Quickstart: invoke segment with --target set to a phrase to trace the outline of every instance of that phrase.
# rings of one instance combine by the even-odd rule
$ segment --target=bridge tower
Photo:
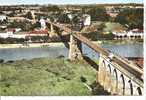
[[[73,35],[70,35],[70,40],[69,53],[69,59],[73,61],[76,60],[82,60],[83,58],[82,54],[82,50],[80,49],[82,49],[82,45],[80,41],[76,39]]]
[[[54,27],[55,26],[51,23],[49,27],[49,33],[48,33],[50,37],[52,37],[58,34],[55,33]],[[49,21],[50,23],[50,20]]]
[[[50,26],[50,31],[52,35],[54,32],[54,28],[52,24]]]

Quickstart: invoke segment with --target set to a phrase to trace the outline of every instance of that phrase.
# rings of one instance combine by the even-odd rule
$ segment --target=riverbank
[[[0,44],[0,49],[13,48],[30,48],[33,47],[31,48],[36,47],[58,47],[63,46],[65,45],[61,42],[57,42],[55,43],[30,43],[26,45],[22,44]]]
[[[30,43],[26,45],[24,44],[0,44],[0,49],[13,48],[30,48],[33,47],[31,48],[36,47],[60,47],[64,46],[64,43],[62,42],[53,42],[51,43]],[[124,40],[126,41],[120,40],[105,40],[101,41],[93,41],[93,43],[100,44],[125,44],[129,43],[127,44],[138,43],[143,43],[143,41],[137,40],[138,41],[130,40]]]
[[[100,44],[117,44],[115,45],[122,44],[133,44],[138,43],[142,44],[144,42],[141,40],[104,40],[100,41],[93,41],[93,43]]]
[[[44,96],[78,96],[85,95],[83,96],[90,95],[94,95],[91,90],[87,87],[87,85],[92,86],[93,82],[95,86],[96,74],[96,70],[87,63],[83,61],[73,62],[70,61],[63,58],[57,58],[53,59],[45,58],[34,58],[36,59],[28,60],[22,60],[13,62],[1,63],[0,66],[0,75],[1,73],[0,82],[0,88],[1,90],[0,95],[3,96],[39,96],[37,95]],[[96,89],[98,90],[99,95],[104,95],[102,94],[104,90],[103,91],[101,87]]]

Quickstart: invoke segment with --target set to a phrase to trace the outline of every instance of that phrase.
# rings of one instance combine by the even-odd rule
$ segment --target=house
[[[0,33],[0,38],[19,38],[17,39],[22,38],[26,39],[24,38],[26,38],[26,34],[13,34],[17,31],[18,33],[19,28],[18,30],[14,28],[10,28],[12,29],[7,29],[7,31],[5,32]]]
[[[7,16],[5,15],[0,15],[0,21],[2,21],[7,20]]]
[[[6,31],[16,33],[21,31],[21,28],[7,28]]]
[[[45,19],[41,18],[39,22],[40,22],[41,26],[41,29],[45,30],[46,28],[46,23]]]
[[[92,25],[91,24],[91,16],[87,14],[84,14],[83,16],[84,18],[84,22],[82,23],[86,26]]]
[[[0,33],[0,38],[5,38],[12,37],[13,33],[12,31],[6,31],[8,32],[4,32]]]
[[[115,36],[117,38],[129,38],[131,39],[134,38],[132,39],[139,38],[143,39],[144,35],[143,30],[137,29],[132,29],[134,30],[120,32],[112,32]]]
[[[0,33],[0,38],[19,38],[17,39],[24,38],[25,40],[26,36],[25,34],[14,34],[11,32],[2,32],[4,33]]]

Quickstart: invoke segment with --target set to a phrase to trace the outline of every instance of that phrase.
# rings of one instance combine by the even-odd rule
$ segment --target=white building
[[[21,28],[15,28],[15,32],[20,32],[21,30]]]
[[[6,32],[0,33],[0,38],[24,38],[25,40],[26,34],[13,34],[13,32],[11,31]]]
[[[143,38],[144,36],[144,34],[142,30],[136,29],[134,29],[129,31],[125,32],[127,31],[119,32],[112,32],[118,39],[118,37],[125,38],[123,37],[132,38],[138,37]]]
[[[44,29],[42,30],[46,29],[46,22],[42,17],[39,22],[40,22],[41,26],[41,29]]]
[[[86,26],[91,25],[91,16],[87,14],[84,14],[83,17],[85,18],[83,24]]]
[[[7,16],[5,15],[0,15],[0,21],[2,21],[7,20]]]
[[[5,38],[12,37],[13,34],[14,33],[9,31],[7,32],[0,33],[0,38]]]

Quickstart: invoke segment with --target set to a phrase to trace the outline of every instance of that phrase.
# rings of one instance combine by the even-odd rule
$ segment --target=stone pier
[[[82,47],[82,46],[81,42],[74,37],[72,36],[74,35],[70,35],[70,41],[69,54],[69,59],[73,61],[74,60],[82,60],[83,59],[82,54],[82,49],[81,51]]]

